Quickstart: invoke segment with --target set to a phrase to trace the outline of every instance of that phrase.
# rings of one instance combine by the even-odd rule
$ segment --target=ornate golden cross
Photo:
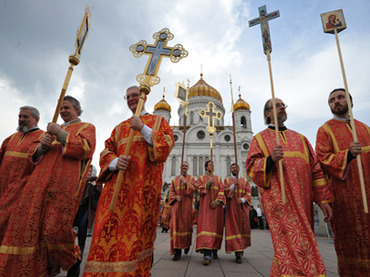
[[[214,123],[214,118],[216,118],[220,120],[222,118],[222,114],[220,111],[216,110],[215,109],[216,106],[215,105],[211,100],[207,105],[208,106],[208,110],[202,109],[199,112],[199,113],[202,118],[207,117],[208,117],[208,122],[207,131],[212,135],[216,129]]]
[[[136,79],[141,85],[143,87],[149,88],[149,91],[145,93],[148,94],[150,90],[149,86],[150,87],[159,83],[160,79],[157,75],[161,61],[163,57],[169,57],[172,62],[176,63],[180,60],[188,55],[188,53],[181,44],[177,44],[173,47],[167,46],[167,42],[173,39],[174,35],[170,32],[168,28],[164,28],[160,31],[155,33],[153,37],[155,41],[154,45],[147,45],[147,41],[142,40],[135,44],[130,46],[130,50],[135,57],[140,57],[144,54],[151,55],[147,62],[144,72],[136,77]]]

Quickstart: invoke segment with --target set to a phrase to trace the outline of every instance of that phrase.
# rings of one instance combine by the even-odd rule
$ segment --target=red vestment
[[[168,202],[164,201],[162,205],[162,207],[160,211],[160,226],[166,229],[168,229],[170,228],[171,212],[172,208],[170,204]]]
[[[149,145],[139,131],[135,131],[130,153],[131,159],[127,169],[125,171],[114,212],[109,209],[117,179],[118,171],[109,171],[109,164],[117,157],[124,154],[130,131],[129,119],[116,126],[110,137],[105,143],[106,148],[101,154],[100,162],[101,170],[99,180],[106,183],[101,194],[96,213],[94,231],[90,251],[83,276],[150,276],[150,272],[158,219],[161,194],[163,166],[174,144],[173,133],[167,122],[163,117],[148,114],[140,117],[142,122],[152,129],[152,136],[153,146]]]
[[[199,213],[197,223],[196,252],[203,252],[203,250],[219,250],[221,246],[223,234],[224,220],[224,211],[223,206],[225,203],[224,186],[220,177],[215,175],[212,177],[204,174],[197,179],[197,188],[199,195]],[[213,179],[213,185],[208,191],[206,188],[206,183],[211,179]],[[218,200],[220,203],[216,208],[212,208],[211,204],[214,200]]]
[[[349,146],[353,139],[352,131],[348,123],[333,119],[326,122],[318,131],[317,135],[316,148],[317,156],[329,177],[330,181],[335,197],[333,205],[333,220],[331,221],[333,229],[335,235],[334,240],[335,247],[338,259],[338,270],[340,276],[353,276],[360,277],[370,276],[370,213],[366,214],[364,210],[361,191],[357,160],[354,159],[347,163],[347,159],[349,151]],[[370,203],[370,130],[368,126],[356,120],[355,119],[356,132],[362,147],[361,159],[368,207]]]
[[[0,276],[44,276],[49,270],[49,274],[58,274],[60,266],[64,271],[68,269],[76,262],[80,255],[79,248],[74,245],[76,235],[72,229],[74,217],[77,211],[91,160],[95,147],[95,127],[88,123],[79,122],[70,124],[62,128],[69,133],[64,146],[55,140],[52,145],[39,162],[20,195],[18,203],[10,215],[9,223],[5,232],[0,251]],[[0,217],[4,216],[5,211],[1,210]]]
[[[225,222],[225,243],[226,253],[231,253],[237,251],[242,251],[251,245],[251,233],[249,215],[249,209],[251,201],[251,188],[247,179],[243,178],[239,178],[238,185],[235,185],[235,189],[231,191],[231,187],[235,182],[235,178],[229,177],[224,180],[224,191],[226,199]],[[237,201],[242,198],[244,198],[247,202],[239,204]]]
[[[295,131],[287,130],[279,132],[280,143],[284,151],[284,156],[282,160],[286,198],[286,205],[282,203],[281,189],[277,165],[272,166],[270,171],[266,173],[267,159],[276,143],[275,131],[268,128],[253,137],[246,163],[246,169],[248,174],[253,181],[259,187],[265,213],[270,229],[275,253],[271,270],[270,276],[325,276],[325,269],[313,231],[313,202],[322,203],[333,201],[333,196],[327,183],[319,162],[310,144],[306,138]]]
[[[192,210],[193,196],[195,188],[195,178],[190,175],[186,175],[185,180],[187,184],[186,188],[184,183],[180,183],[180,174],[172,181],[169,193],[169,202],[172,206],[170,232],[171,237],[170,246],[170,254],[175,254],[174,249],[185,249],[191,247],[192,237],[193,217]],[[177,196],[181,196],[181,201],[179,202],[176,198]]]
[[[9,201],[14,202],[19,195],[20,191],[28,180],[35,167],[31,156],[38,145],[44,132],[39,129],[33,131],[24,133],[20,132],[15,133],[4,140],[0,150],[0,189],[1,207],[6,204],[9,205]],[[2,198],[6,196],[6,200]]]
[[[2,210],[2,217],[0,217],[0,242],[2,241],[11,212],[18,203],[21,192],[27,182],[35,167],[35,165],[32,161],[32,155],[39,143],[44,132],[38,129],[33,131],[25,133],[21,132],[18,132],[5,139],[0,150],[0,210]]]

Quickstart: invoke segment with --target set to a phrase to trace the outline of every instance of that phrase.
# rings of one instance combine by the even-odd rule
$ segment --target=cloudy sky
[[[198,82],[202,67],[205,81],[221,93],[226,110],[225,123],[231,124],[231,108],[229,76],[233,79],[234,100],[240,85],[242,98],[250,104],[252,112],[252,127],[255,134],[265,128],[262,113],[264,103],[271,95],[267,61],[262,49],[260,26],[248,28],[248,20],[258,17],[258,7],[266,4],[268,12],[280,10],[280,17],[269,22],[272,41],[272,66],[276,96],[282,99],[289,106],[287,126],[304,134],[314,145],[317,128],[332,116],[326,102],[329,93],[333,88],[344,87],[334,35],[323,33],[320,13],[343,9],[348,28],[339,34],[349,89],[354,98],[354,117],[369,125],[370,105],[369,89],[370,85],[370,37],[368,18],[370,2],[366,0],[349,1],[345,0],[278,1],[212,0],[167,0],[153,1],[143,0],[65,1],[27,0],[0,0],[0,74],[1,118],[0,141],[4,139],[15,131],[19,106],[32,105],[41,111],[40,128],[45,129],[47,122],[51,121],[68,67],[68,56],[74,53],[76,32],[81,22],[86,4],[92,6],[91,29],[81,56],[81,63],[75,67],[67,93],[79,99],[83,107],[82,120],[95,124],[97,131],[97,147],[93,163],[97,166],[99,155],[114,126],[131,115],[123,99],[127,87],[136,83],[136,76],[143,72],[148,57],[134,58],[128,47],[144,39],[151,45],[154,41],[152,34],[167,27],[176,36],[167,45],[183,44],[189,53],[188,57],[175,64],[164,58],[158,74],[161,79],[160,84],[152,88],[146,106],[150,113],[166,89],[166,99],[172,107],[171,125],[178,124],[178,102],[174,97],[175,83],[190,80],[190,86]]]

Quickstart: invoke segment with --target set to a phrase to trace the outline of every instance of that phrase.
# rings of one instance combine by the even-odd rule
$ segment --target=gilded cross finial
[[[144,72],[136,77],[136,80],[141,84],[141,88],[147,95],[150,91],[150,87],[159,83],[161,79],[157,75],[161,61],[163,57],[169,57],[172,62],[176,63],[180,60],[188,55],[188,53],[181,44],[177,44],[173,47],[167,46],[167,42],[173,39],[174,35],[170,31],[168,28],[163,28],[161,31],[157,32],[153,35],[155,42],[153,45],[147,45],[147,41],[142,40],[135,44],[130,46],[130,51],[133,53],[134,57],[140,57],[144,54],[151,55],[147,62]]]
[[[218,110],[214,109],[216,108],[216,105],[211,101],[207,103],[208,110],[204,109],[199,110],[199,114],[202,118],[207,117],[208,117],[208,124],[206,129],[207,129],[211,136],[216,131],[215,124],[215,118],[219,120],[221,120],[222,116],[222,112]]]

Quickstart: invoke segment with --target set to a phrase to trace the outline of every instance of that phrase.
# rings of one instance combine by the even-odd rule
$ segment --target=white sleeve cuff
[[[235,184],[234,184],[230,186],[230,188],[231,194],[235,189]]]
[[[117,169],[116,165],[117,165],[118,158],[115,158],[109,165],[109,170],[112,171],[116,171]]]
[[[152,129],[150,128],[146,125],[144,125],[140,132],[141,132],[141,133],[146,141],[151,145],[153,145],[152,136]]]
[[[246,199],[242,198],[241,199],[241,200],[243,204],[246,203]]]

